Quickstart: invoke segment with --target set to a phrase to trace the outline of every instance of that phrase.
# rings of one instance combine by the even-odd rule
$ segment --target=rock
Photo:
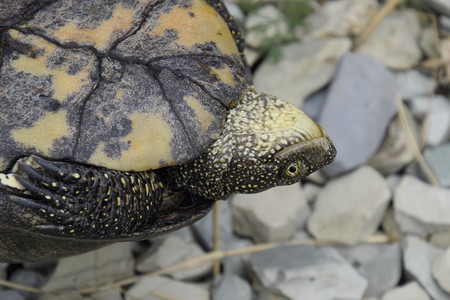
[[[408,275],[418,281],[431,297],[432,299],[439,300],[446,300],[450,299],[450,295],[441,289],[432,277],[431,273],[432,263],[445,252],[444,250],[437,248],[415,236],[406,236],[402,243],[404,267]]]
[[[218,279],[215,283],[212,292],[212,300],[252,300],[252,290],[248,282],[244,280],[238,276],[232,275],[225,275]]]
[[[86,300],[81,295],[75,291],[68,291],[66,292],[54,294],[44,294],[41,298],[40,296],[39,300]],[[115,300],[113,299],[107,299],[110,300]]]
[[[401,250],[399,244],[395,243],[391,243],[389,244],[363,244],[351,247],[343,246],[335,247],[340,253],[342,255],[368,280],[368,287],[365,293],[365,297],[378,297],[396,286],[400,279],[402,270],[401,265]]]
[[[399,300],[403,299],[412,300],[431,300],[429,296],[427,294],[418,283],[414,281],[404,285],[396,288],[390,291],[385,294],[384,295],[381,300]]]
[[[254,77],[254,84],[258,89],[290,102],[298,107],[302,106],[303,101],[307,96],[325,86],[331,79],[335,72],[339,59],[350,49],[351,43],[348,38],[332,38],[322,40],[292,43],[282,47],[282,59],[277,62],[270,60],[265,60],[256,71]]]
[[[326,102],[323,108],[318,121],[327,131],[338,151],[335,161],[323,170],[327,176],[335,176],[356,168],[367,161],[380,147],[390,122],[396,113],[395,99],[398,92],[398,88],[395,77],[387,68],[366,56],[354,53],[348,53],[342,60],[335,77],[329,89]]]
[[[5,300],[27,300],[23,294],[19,293],[19,291],[15,290],[0,290],[0,299]]]
[[[438,181],[441,186],[450,188],[450,143],[448,143],[443,145],[432,148],[426,149],[424,152],[424,156],[425,160]]]
[[[257,63],[255,62],[259,61],[262,56],[262,53],[258,51],[251,49],[248,47],[247,46],[244,50],[244,54],[247,62],[250,67],[252,67]]]
[[[302,192],[304,196],[304,197],[309,204],[313,204],[315,201],[321,189],[321,187],[313,183],[306,182],[308,183],[303,184],[302,188]]]
[[[0,279],[5,280],[6,278],[6,274],[7,268],[9,264],[5,263],[1,263],[0,261]]]
[[[437,58],[440,56],[439,52],[439,35],[436,28],[433,26],[430,26],[423,28],[421,37],[420,38],[420,46],[427,58]]]
[[[169,278],[157,276],[150,277],[144,277],[132,286],[128,291],[125,300],[144,299],[172,299],[195,300],[210,300],[209,293],[205,290],[194,285],[169,279]]]
[[[440,257],[435,260],[432,266],[432,274],[434,278],[438,283],[440,287],[448,293],[450,293],[450,249],[447,249]]]
[[[304,102],[302,107],[301,108],[305,113],[313,119],[316,120],[319,118],[322,109],[325,103],[328,91],[328,90],[325,86],[325,88],[319,91],[314,93],[307,98]]]
[[[376,228],[380,225],[383,215],[389,203],[391,193],[384,178],[376,171],[372,167],[364,166],[351,173],[329,181],[319,193],[318,197],[315,204],[315,208],[307,224],[309,232],[318,240],[333,241],[348,244],[354,244],[364,239],[375,232]]]
[[[334,249],[330,247],[317,247],[309,245],[301,245],[299,246],[284,246],[252,254],[248,262],[249,268],[251,270],[252,276],[256,281],[256,287],[261,286],[274,297],[278,296],[294,300],[299,299],[329,300],[334,299],[361,299],[367,286],[367,281]]]
[[[285,39],[290,35],[289,28],[284,15],[272,4],[268,4],[263,6],[248,15],[245,23],[246,39],[246,44],[251,47],[255,48],[259,48],[270,42],[277,41],[281,41]]]
[[[56,291],[70,289],[77,289],[99,285],[113,281],[130,277],[134,275],[134,261],[131,255],[131,243],[117,243],[103,248],[76,256],[60,259],[57,267],[49,282],[43,288],[44,291]]]
[[[235,195],[232,200],[233,208],[233,227],[235,232],[240,235],[250,237],[257,243],[265,242],[282,241],[287,240],[293,236],[297,229],[303,227],[310,212],[310,210],[306,200],[302,194],[300,184],[273,188],[264,192],[255,194],[243,194]]]
[[[450,232],[450,207],[447,202],[447,199],[450,199],[450,190],[448,189],[433,186],[411,176],[405,175],[395,191],[394,196],[394,202],[395,218],[402,233],[409,233],[423,236],[445,232]]]
[[[36,288],[40,288],[45,281],[45,277],[39,273],[33,270],[17,269],[10,275],[9,280],[10,282],[25,286],[28,286]],[[22,290],[18,290],[19,293],[23,295],[27,299],[36,299],[38,298],[36,293],[26,291]]]
[[[427,128],[425,138],[425,145],[430,146],[436,146],[448,140],[450,136],[450,100],[445,97],[440,95],[437,95],[432,98],[430,97],[417,97],[410,100],[412,111],[417,118],[423,118],[429,114],[427,122]]]
[[[417,64],[422,56],[421,50],[418,43],[421,32],[420,21],[417,12],[413,10],[405,10],[401,11],[393,11],[383,20],[371,35],[356,51],[372,57],[390,68],[398,70],[405,70],[410,68]]]
[[[444,15],[440,15],[439,18],[439,23],[442,28],[448,32],[450,32],[450,17]]]
[[[115,289],[108,289],[110,290],[100,291],[102,292],[97,292],[91,295],[90,296],[87,300],[123,300],[122,296],[119,290]]]
[[[203,255],[204,251],[195,243],[189,243],[185,242],[175,234],[171,234],[166,238],[155,243],[144,253],[136,260],[136,269],[138,272],[145,273],[154,271]],[[205,276],[212,271],[212,263],[204,264],[195,267],[176,271],[169,274],[172,278],[178,280],[195,280]]]
[[[429,242],[433,245],[444,249],[450,247],[450,232],[441,232],[443,233],[438,233],[434,234],[430,237]]]
[[[296,33],[301,40],[310,39],[320,39],[332,37],[339,37],[356,36],[362,33],[369,23],[372,17],[376,13],[378,6],[377,0],[345,0],[341,1],[326,2],[317,10],[308,16],[305,21],[307,28],[299,27]]]
[[[445,15],[450,16],[450,3],[447,1],[449,0],[424,0],[424,4],[425,2],[426,4],[437,12],[447,14]]]
[[[382,228],[383,230],[389,238],[390,240],[395,241],[401,241],[402,239],[402,234],[398,225],[395,219],[393,207],[389,207],[384,215],[382,222]]]
[[[400,117],[397,115],[392,121],[389,126],[386,136],[377,153],[368,160],[367,164],[372,166],[384,175],[394,174],[402,169],[414,159],[414,153],[411,146],[410,146],[408,138],[401,124]],[[415,139],[417,144],[420,140],[420,132],[417,124],[413,116],[407,107],[405,105],[404,109],[408,125]]]
[[[416,70],[412,69],[402,72],[398,72],[395,74],[400,88],[401,95],[403,99],[409,99],[420,96],[428,96],[433,94],[437,85],[436,79],[425,75]]]

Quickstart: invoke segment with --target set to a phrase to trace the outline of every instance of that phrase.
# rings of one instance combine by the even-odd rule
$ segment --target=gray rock
[[[423,118],[429,114],[427,128],[425,138],[425,144],[428,146],[435,146],[447,141],[450,136],[450,101],[445,97],[437,94],[434,98],[428,97],[418,97],[414,98],[410,101],[413,113],[419,118]]]
[[[450,17],[444,15],[440,15],[439,18],[439,23],[442,28],[448,32],[450,32]]]
[[[45,282],[45,277],[39,273],[33,270],[17,269],[10,275],[9,280],[10,282],[25,286],[29,286],[31,287],[38,288]],[[38,294],[22,290],[18,290],[18,292],[28,299],[37,299]]]
[[[399,171],[411,162],[415,157],[411,146],[410,146],[408,138],[401,124],[400,117],[397,115],[390,124],[385,138],[377,153],[369,159],[367,163],[375,168],[384,175],[387,175],[395,173]],[[419,128],[413,116],[407,107],[405,105],[405,115],[410,129],[417,144],[420,140],[420,133]]]
[[[441,232],[443,233],[438,233],[434,234],[430,237],[429,242],[433,245],[444,249],[450,247],[450,232]]]
[[[401,250],[399,244],[395,243],[389,244],[364,244],[350,247],[346,246],[340,246],[335,248],[368,280],[368,287],[365,293],[365,297],[379,297],[396,286],[400,279],[402,270],[401,265]]]
[[[437,282],[433,279],[431,273],[432,263],[445,252],[444,250],[437,248],[415,236],[406,236],[402,243],[404,267],[408,275],[418,281],[425,289],[430,296],[435,300],[446,300],[450,299],[450,296],[438,286]]]
[[[450,206],[448,206],[447,199],[450,199],[450,190],[443,188],[433,186],[406,174],[396,189],[394,195],[394,200],[395,218],[402,233],[410,233],[422,236],[430,235],[437,233],[450,232]]]
[[[99,292],[94,293],[89,296],[86,300],[123,300],[122,296],[119,290],[115,289],[109,289],[111,290],[107,290]]]
[[[179,263],[186,260],[201,256],[205,253],[196,243],[188,243],[184,241],[175,234],[171,234],[166,238],[155,243],[144,253],[136,260],[136,270],[143,273],[151,272],[163,268]],[[192,268],[176,271],[169,274],[172,278],[178,280],[194,280],[203,277],[212,271],[212,263],[204,264]]]
[[[320,39],[332,37],[340,37],[355,36],[361,34],[362,30],[367,27],[373,14],[375,14],[378,8],[378,3],[374,0],[344,0],[340,1],[336,1],[326,2],[318,9],[307,17],[305,21],[307,28],[299,27],[296,33],[301,40],[313,38],[314,39]]]
[[[195,285],[177,281],[165,277],[155,276],[150,277],[145,277],[133,285],[128,291],[125,300],[145,299],[147,300],[170,299],[197,300],[209,300],[210,298],[209,293],[205,290]]]
[[[384,19],[370,36],[357,50],[357,52],[365,54],[374,58],[380,62],[393,69],[400,70],[405,70],[410,68],[417,64],[422,56],[421,50],[418,42],[421,32],[420,20],[417,12],[413,10],[404,10],[402,11],[393,11]]]
[[[305,100],[301,109],[313,119],[316,120],[319,118],[322,109],[325,103],[328,91],[328,90],[329,89],[325,88],[311,95]]]
[[[271,293],[274,298],[276,295],[292,299],[309,299],[320,300],[343,299],[361,299],[367,286],[367,282],[335,249],[328,247],[318,247],[307,245],[302,245],[298,246],[285,246],[272,249],[257,253],[251,255],[248,264],[253,276],[257,282],[256,286],[260,285]]]
[[[387,68],[368,57],[360,54],[348,53],[342,60],[333,82],[330,87],[325,105],[320,115],[319,122],[327,131],[338,151],[337,156],[334,163],[324,169],[325,173],[330,176],[338,175],[355,168],[364,163],[379,149],[391,120],[396,112],[395,98],[398,92],[398,88],[395,77]]]
[[[362,240],[375,232],[376,228],[380,225],[383,215],[389,203],[391,193],[384,178],[376,171],[372,167],[364,166],[351,173],[329,181],[325,187],[320,191],[315,204],[315,208],[307,224],[309,232],[316,238],[320,240],[333,241],[349,244],[354,244]]]
[[[273,188],[264,192],[255,194],[243,194],[235,195],[232,200],[233,208],[233,227],[235,232],[240,235],[250,237],[257,242],[265,242],[282,241],[287,240],[293,236],[296,230],[302,227],[310,213],[308,204],[302,193],[300,184]]]
[[[437,31],[437,28],[433,26],[429,26],[424,28],[423,28],[421,37],[420,38],[420,46],[427,58],[437,58],[440,56],[439,51],[439,35]]]
[[[100,285],[109,282],[130,277],[134,275],[134,261],[131,254],[131,243],[117,243],[112,245],[93,251],[76,256],[60,259],[57,267],[49,282],[42,289],[46,291],[50,291],[82,288]]]
[[[450,293],[450,249],[447,249],[440,257],[435,260],[432,266],[432,274],[434,278],[438,283],[440,287],[448,293]]]
[[[389,238],[390,240],[395,241],[401,241],[402,239],[402,234],[400,229],[395,219],[393,207],[389,207],[386,211],[383,218],[382,223],[382,228],[383,230]]]
[[[254,83],[257,88],[267,93],[276,95],[281,98],[292,103],[298,107],[301,107],[304,99],[309,95],[323,87],[330,81],[336,70],[338,61],[343,55],[349,51],[352,42],[347,38],[332,38],[328,39],[292,43],[282,47],[282,59],[276,63],[271,60],[264,61],[256,71],[254,78]]]
[[[448,0],[424,0],[424,4],[425,3],[437,12],[447,14],[445,15],[450,16],[450,4]]]
[[[246,39],[246,44],[254,48],[258,48],[264,45],[269,40],[278,40],[280,41],[287,38],[290,34],[288,25],[285,17],[273,4],[266,4],[248,15],[245,23]]]
[[[68,291],[66,292],[54,294],[50,294],[48,293],[39,298],[39,300],[82,300],[86,299],[82,297],[81,294],[80,294],[75,291]],[[115,300],[113,299],[107,299],[110,300]]]
[[[436,177],[440,185],[444,187],[450,187],[450,143],[448,143],[443,145],[428,149],[424,151],[424,157],[428,165],[433,173]]]
[[[309,204],[313,204],[315,201],[321,189],[321,187],[313,183],[310,183],[308,182],[304,184],[303,183],[302,190],[304,197]]]
[[[428,96],[434,93],[437,83],[435,79],[431,77],[424,75],[416,70],[413,69],[402,72],[398,72],[395,74],[400,87],[401,95],[403,99],[410,99],[414,97],[421,96]]]
[[[234,275],[225,275],[218,279],[213,286],[212,295],[212,300],[252,300],[252,290],[248,282],[238,276]]]
[[[1,290],[0,293],[0,299],[5,300],[27,300],[23,294],[19,293],[19,291],[15,290]]]
[[[426,293],[418,283],[414,281],[404,285],[396,288],[388,292],[383,296],[381,300],[403,300],[401,299],[410,300],[431,300],[427,293]]]
[[[0,263],[0,279],[5,280],[6,278],[6,271],[9,264],[7,263]]]

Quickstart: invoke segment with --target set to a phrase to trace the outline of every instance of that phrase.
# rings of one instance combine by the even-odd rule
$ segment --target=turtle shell
[[[35,154],[52,159],[79,162],[124,171],[139,171],[186,163],[202,153],[221,132],[227,110],[240,96],[247,81],[247,71],[236,42],[237,31],[229,28],[226,12],[218,1],[186,0],[153,1],[105,0],[74,0],[67,1],[38,1],[1,1],[0,6],[0,63],[0,101],[2,108],[0,120],[0,171],[8,170],[20,156]]]

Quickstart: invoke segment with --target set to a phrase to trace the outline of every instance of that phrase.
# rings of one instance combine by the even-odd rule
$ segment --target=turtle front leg
[[[19,182],[26,188],[26,192],[20,196],[11,196],[11,200],[31,209],[48,221],[46,225],[36,225],[36,229],[49,233],[64,235],[72,235],[85,238],[109,238],[117,235],[133,233],[155,216],[162,202],[162,184],[155,172],[125,172],[66,162],[46,160],[36,156],[31,156],[20,160],[17,164],[14,174]]]

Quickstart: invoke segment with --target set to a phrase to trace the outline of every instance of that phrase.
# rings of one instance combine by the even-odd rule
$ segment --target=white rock
[[[205,290],[196,286],[196,285],[177,281],[164,277],[155,276],[153,277],[145,277],[143,278],[135,284],[127,291],[126,300],[145,299],[149,300],[168,299],[199,300],[209,300],[210,298],[209,293]]]
[[[88,299],[84,299],[87,300],[123,300],[121,293],[118,289],[108,289],[110,290],[101,291],[90,295]],[[65,300],[67,299],[63,299],[61,300]]]
[[[393,69],[403,70],[408,69],[417,64],[422,55],[421,50],[418,44],[419,37],[421,33],[420,21],[417,12],[412,10],[391,12],[379,25],[366,42],[357,49],[357,52],[365,54],[374,58],[380,62]]]
[[[424,118],[429,112],[429,114],[425,139],[425,144],[428,146],[436,146],[446,141],[450,136],[450,100],[440,94],[433,97],[416,97],[410,100],[413,113],[420,118]]]
[[[313,92],[318,90],[329,82],[335,72],[339,59],[350,49],[351,43],[348,38],[334,38],[314,41],[292,43],[282,47],[282,58],[279,62],[274,62],[268,59],[262,63],[260,67],[256,70],[254,78],[254,84],[258,89],[290,102],[301,108],[304,99]]]
[[[75,291],[69,291],[65,292],[56,294],[45,294],[40,297],[39,296],[39,300],[83,300],[87,299],[83,297],[81,295]],[[16,298],[3,297],[0,299],[5,300],[16,300]],[[18,300],[22,298],[17,298],[17,300]],[[34,298],[33,298],[31,299],[36,299]]]
[[[171,234],[166,238],[156,243],[137,259],[136,264],[136,270],[143,273],[150,272],[176,264],[186,260],[201,256],[205,253],[197,244],[185,242],[175,235]],[[191,268],[172,272],[168,275],[177,280],[194,280],[204,276],[212,271],[212,263],[204,264]]]
[[[243,279],[238,276],[232,275],[225,275],[220,278],[215,284],[213,288],[212,295],[212,299],[217,300],[252,300],[252,289],[249,283]]]
[[[321,187],[315,184],[307,182],[302,187],[303,192],[304,196],[308,203],[313,203],[316,199],[318,194],[321,189]]]
[[[410,233],[422,236],[438,233],[446,232],[450,232],[450,204],[447,199],[450,199],[450,190],[448,189],[433,186],[406,174],[396,189],[394,195],[394,200],[395,218],[400,229],[404,233]]]
[[[395,73],[396,77],[399,84],[401,95],[403,99],[410,99],[414,97],[423,96],[428,96],[433,94],[437,84],[435,79],[431,77],[424,75],[416,70],[413,69],[405,71]]]
[[[382,222],[382,227],[384,231],[391,241],[401,241],[402,239],[402,234],[398,225],[395,219],[394,212],[392,207],[389,207],[384,215]]]
[[[439,183],[442,187],[450,188],[450,142],[433,148],[429,148],[424,151],[424,156],[425,160]]]
[[[438,286],[437,282],[432,277],[431,273],[432,263],[445,252],[444,250],[437,248],[415,236],[407,236],[403,241],[402,245],[403,251],[404,268],[409,275],[420,283],[425,289],[432,299],[439,300],[449,300],[450,296]]]
[[[257,253],[251,255],[248,264],[253,276],[258,284],[256,286],[262,285],[270,294],[275,300],[278,295],[280,299],[306,300],[304,299],[324,300],[341,299],[352,300],[361,299],[367,286],[367,281],[334,249],[330,247],[316,247],[308,245],[303,245],[299,246],[285,246],[272,249]],[[261,297],[257,299],[265,299]]]
[[[327,2],[305,19],[306,27],[303,31],[301,26],[296,33],[301,40],[309,38],[318,39],[333,37],[346,37],[350,35],[356,36],[360,34],[370,21],[372,16],[376,13],[378,6],[377,0],[344,0],[340,1],[335,1]]]
[[[439,35],[436,28],[434,26],[431,26],[423,28],[421,37],[420,38],[420,46],[427,58],[437,58],[440,56],[439,52]]]
[[[257,48],[261,47],[265,41],[273,39],[279,39],[281,40],[289,34],[289,28],[284,15],[272,4],[268,4],[261,7],[257,10],[249,14],[245,22],[246,40],[246,44],[252,47]]]
[[[439,286],[443,289],[448,293],[450,293],[450,249],[447,249],[444,254],[442,254],[439,258],[434,261],[432,268],[432,274],[434,278],[438,282]]]
[[[423,1],[437,12],[446,14],[446,15],[450,16],[450,2],[447,0],[425,0]]]
[[[314,237],[320,240],[334,241],[349,244],[354,244],[362,240],[375,232],[376,228],[380,225],[383,215],[389,203],[391,193],[387,184],[383,177],[371,167],[364,166],[351,173],[329,181],[325,187],[321,190],[316,201],[314,210],[307,224],[310,232]]]
[[[414,281],[405,285],[396,288],[390,291],[385,294],[384,295],[381,300],[431,300],[427,293],[426,293],[418,283]]]
[[[131,243],[117,243],[112,245],[76,256],[60,259],[58,263],[57,267],[50,280],[43,288],[44,291],[50,291],[70,289],[78,289],[88,287],[101,285],[112,281],[126,278],[134,275],[134,261],[131,252]]]
[[[257,242],[283,241],[288,239],[293,236],[297,229],[303,226],[310,212],[310,210],[306,200],[302,194],[300,184],[295,184],[290,186],[274,188],[261,193],[253,194],[241,194],[237,195],[232,199],[233,209],[233,222],[234,230],[237,234],[250,237]]]

